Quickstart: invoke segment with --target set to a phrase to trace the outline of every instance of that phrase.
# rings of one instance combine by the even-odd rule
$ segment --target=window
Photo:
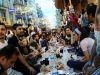
[[[6,10],[0,10],[0,16],[2,19],[2,21],[6,21]]]
[[[20,0],[20,3],[23,4],[23,0]]]
[[[1,12],[2,18],[3,19],[1,20],[6,21],[6,11],[3,11]]]
[[[0,0],[0,5],[1,7],[3,3],[2,0]]]

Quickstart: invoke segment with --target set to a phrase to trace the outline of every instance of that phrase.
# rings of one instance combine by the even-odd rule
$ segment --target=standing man
[[[29,65],[21,54],[22,53],[20,53],[19,58],[15,64],[15,65],[14,69],[18,71],[23,73],[24,75],[34,75],[35,74],[35,70]],[[19,51],[19,53],[21,49],[20,48],[20,43],[19,45],[20,41],[20,37],[23,37],[24,33],[23,35],[23,29],[22,24],[14,24],[13,27],[14,31],[14,35],[8,40],[8,44],[10,44],[16,47],[18,47]],[[30,73],[31,73],[32,74],[30,74]]]

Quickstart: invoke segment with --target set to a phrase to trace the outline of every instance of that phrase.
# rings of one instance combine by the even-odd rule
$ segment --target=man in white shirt
[[[4,74],[3,73],[7,74],[5,71],[9,68],[13,67],[13,65],[18,57],[18,55],[16,55],[18,51],[17,49],[13,47],[12,47],[10,47],[5,39],[6,33],[6,27],[4,23],[0,23],[0,75]],[[10,57],[11,58],[6,58],[8,57]],[[13,49],[13,48],[14,48],[14,52]],[[9,47],[9,48],[8,49],[8,47]],[[8,52],[10,53],[7,53]],[[12,62],[13,62],[13,63],[12,64]],[[6,56],[7,56],[7,57],[6,57]]]
[[[5,40],[6,32],[6,28],[4,23],[0,23],[0,49],[7,45],[7,41]]]

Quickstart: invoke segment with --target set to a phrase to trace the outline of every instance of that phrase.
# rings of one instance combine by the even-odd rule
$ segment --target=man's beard
[[[23,34],[17,34],[18,37],[23,37],[25,35]]]
[[[7,36],[5,34],[0,34],[0,39],[3,39]]]
[[[23,37],[25,35],[16,35],[19,37]]]

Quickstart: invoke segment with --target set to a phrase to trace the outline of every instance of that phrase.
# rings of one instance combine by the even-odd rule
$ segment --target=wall
[[[88,3],[93,3],[97,4],[97,1],[99,0],[88,0]]]

